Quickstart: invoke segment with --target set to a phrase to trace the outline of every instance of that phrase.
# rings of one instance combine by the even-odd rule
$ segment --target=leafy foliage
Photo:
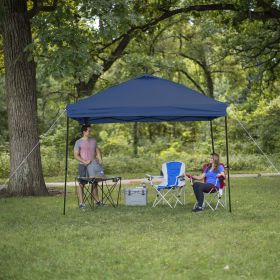
[[[154,74],[186,85],[199,91],[204,94],[229,103],[237,115],[244,123],[265,152],[278,154],[280,131],[278,124],[279,114],[279,27],[277,15],[280,4],[276,1],[229,1],[219,1],[226,11],[220,10],[211,11],[211,1],[194,1],[188,0],[180,1],[78,0],[67,0],[66,4],[59,1],[54,13],[38,13],[32,20],[33,36],[33,44],[27,47],[32,50],[37,64],[38,112],[40,134],[43,135],[48,130],[67,104],[75,102],[80,98],[144,73]],[[139,166],[158,168],[163,160],[180,159],[188,161],[195,170],[211,150],[209,125],[205,123],[172,123],[148,124],[144,123],[137,126],[138,139],[136,143],[133,124],[95,125],[95,135],[103,151],[108,172],[131,170],[141,171]],[[263,164],[257,148],[252,145],[246,134],[234,119],[230,109],[229,114],[233,117],[229,122],[230,149],[234,155],[232,164],[235,169],[254,169],[249,160],[251,156],[256,168],[262,168]],[[44,169],[46,175],[63,173],[65,149],[65,119],[61,117],[56,128],[43,138],[42,151]],[[5,162],[8,148],[7,110],[4,92],[4,87],[2,42],[0,36],[0,143]],[[214,125],[215,149],[224,156],[225,145],[224,141],[223,120],[216,120]],[[79,135],[77,122],[70,122],[70,137],[72,144]],[[72,175],[76,171],[75,161],[70,161]],[[133,152],[136,144],[138,152],[138,158],[134,159]],[[244,160],[234,156],[239,153],[244,154]],[[5,175],[8,169],[6,165],[3,169]],[[28,2],[31,10],[33,1]],[[189,10],[193,6],[201,8]],[[50,1],[41,1],[48,5]]]

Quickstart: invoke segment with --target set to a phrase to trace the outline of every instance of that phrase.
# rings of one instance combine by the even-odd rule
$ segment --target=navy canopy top
[[[94,123],[139,122],[180,121],[186,121],[209,120],[226,115],[227,104],[222,102],[217,101],[191,89],[180,84],[153,76],[149,75],[143,75],[143,76],[130,80],[109,88],[94,95],[67,106],[66,109],[68,117],[83,123]]]

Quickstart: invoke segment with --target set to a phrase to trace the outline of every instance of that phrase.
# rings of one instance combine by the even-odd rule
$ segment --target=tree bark
[[[4,42],[5,80],[7,100],[8,122],[9,130],[11,177],[8,186],[8,191],[13,195],[48,195],[43,176],[39,145],[37,111],[36,86],[36,72],[35,63],[31,54],[26,48],[32,43],[31,27],[27,12],[26,1],[18,0],[3,0],[4,17],[2,20],[2,30]],[[24,160],[34,147],[36,147],[27,159]],[[23,159],[23,164],[18,168]]]
[[[203,68],[203,69],[207,83],[208,95],[209,96],[212,98],[214,98],[214,86],[212,77],[211,72],[208,68],[209,67],[205,64]]]

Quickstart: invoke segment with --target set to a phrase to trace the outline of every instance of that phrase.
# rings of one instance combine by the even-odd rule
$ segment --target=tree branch
[[[262,0],[257,0],[257,4],[260,8],[261,7],[267,11],[267,13],[270,13],[272,17],[279,18],[280,18],[280,10],[279,10],[276,8],[272,6],[274,5],[270,4],[269,4]]]
[[[142,31],[146,31],[150,28],[154,26],[158,23],[166,19],[176,15],[193,11],[217,11],[228,10],[235,11],[239,10],[232,4],[210,4],[208,5],[196,5],[177,9],[173,10],[169,10],[165,11],[162,15],[156,18],[145,24],[138,26],[134,26],[129,29],[126,33],[121,35],[99,49],[99,51],[102,51],[115,43],[120,40],[125,36],[131,34],[137,30]]]
[[[145,24],[138,26],[134,26],[129,29],[126,33],[121,35],[99,49],[98,48],[98,52],[102,52],[107,48],[113,45],[117,42],[120,42],[117,46],[107,59],[103,61],[103,73],[109,69],[114,63],[118,59],[122,56],[123,52],[126,48],[131,40],[134,36],[135,32],[140,31],[144,32],[158,23],[176,15],[193,11],[210,11],[219,10],[217,11],[228,10],[237,11],[237,7],[232,4],[210,4],[208,5],[195,5],[187,7],[177,9],[173,10],[165,10],[163,14],[158,17],[151,20]],[[76,85],[79,95],[88,95],[93,89],[95,85],[101,74],[95,74],[94,72],[87,83],[81,81]]]
[[[35,16],[40,12],[52,12],[56,10],[58,2],[58,0],[53,0],[53,4],[51,5],[44,6],[43,2],[42,5],[39,5],[40,0],[33,0],[33,5],[32,9],[28,12],[28,16],[29,18],[33,18]]]
[[[269,4],[262,0],[257,0],[256,3],[256,7],[261,11],[257,11],[257,9],[249,9],[248,7],[248,11],[240,11],[239,15],[235,18],[237,22],[244,21],[245,19],[256,20],[261,20],[266,21],[272,19],[280,19],[280,10],[275,7],[274,7],[272,3]]]
[[[192,57],[180,52],[179,55],[183,57],[193,61],[197,64],[202,68],[205,67],[203,63],[200,61]]]
[[[136,31],[140,31],[144,32],[156,25],[160,22],[179,14],[187,13],[192,12],[223,11],[228,11],[239,12],[239,17],[242,20],[249,17],[252,19],[259,19],[263,20],[265,19],[280,18],[277,13],[272,13],[267,11],[261,12],[256,12],[252,11],[249,13],[243,10],[237,5],[228,3],[226,4],[216,4],[194,5],[186,7],[176,9],[172,10],[161,10],[165,11],[159,16],[142,25],[137,26],[133,26],[125,33],[116,38],[99,49],[98,50],[99,53],[110,47],[116,43],[119,42],[117,46],[107,59],[103,60],[103,73],[109,69],[118,58],[120,58],[126,48],[136,32]],[[79,89],[83,94],[89,94],[93,89],[97,81],[102,74],[93,74],[89,80],[88,83],[82,82],[76,85],[79,93]]]
[[[189,73],[182,69],[177,69],[177,71],[183,73],[187,78],[188,79],[191,81],[198,90],[199,91],[205,95],[207,95],[206,93],[200,85],[189,75]]]
[[[122,56],[124,51],[132,38],[131,38],[129,34],[124,34],[122,39],[114,50],[107,59],[102,59],[103,63],[102,68],[103,68],[103,72],[105,72],[110,69],[110,68],[116,60],[117,60]],[[100,74],[93,73],[92,75],[87,83],[81,81],[77,84],[76,85],[79,97],[81,95],[87,95],[91,92],[100,76],[101,76],[101,72]]]

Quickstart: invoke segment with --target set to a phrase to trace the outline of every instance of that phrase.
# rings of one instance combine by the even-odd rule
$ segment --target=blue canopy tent
[[[189,88],[177,83],[150,75],[144,75],[109,88],[94,95],[79,101],[66,107],[67,115],[66,159],[65,182],[64,215],[65,213],[66,189],[67,179],[68,157],[68,142],[69,118],[73,119],[82,124],[137,122],[188,121],[210,121],[212,145],[212,149],[214,153],[214,145],[212,123],[213,118],[225,117],[226,146],[227,164],[229,168],[228,159],[228,150],[227,119],[226,112],[227,104],[222,102],[217,101]],[[231,212],[230,193],[230,183],[228,174],[229,202],[229,209]]]

